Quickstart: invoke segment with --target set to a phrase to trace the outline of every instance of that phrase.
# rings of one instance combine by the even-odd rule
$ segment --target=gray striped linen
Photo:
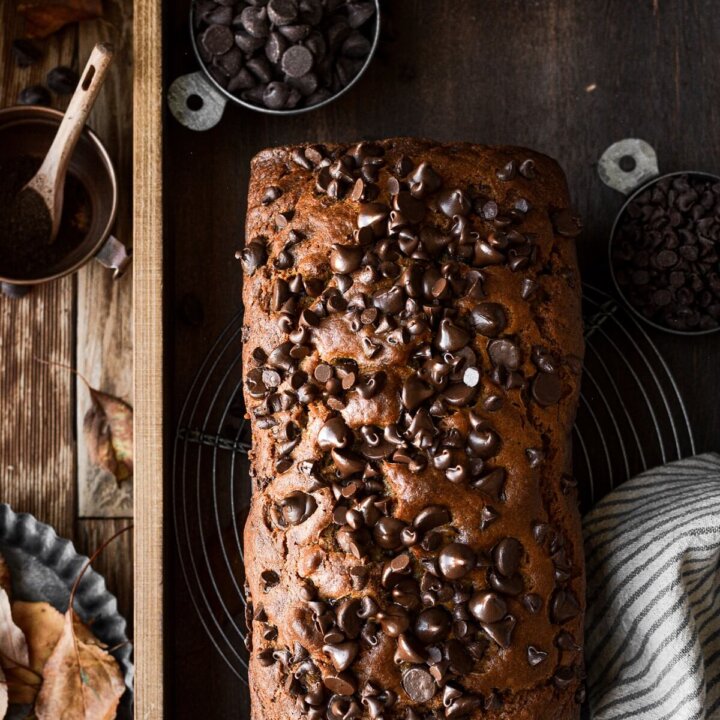
[[[593,720],[720,720],[720,454],[705,454],[647,471],[614,490],[586,516],[583,523],[588,583],[588,607],[586,623],[586,660],[590,709]]]

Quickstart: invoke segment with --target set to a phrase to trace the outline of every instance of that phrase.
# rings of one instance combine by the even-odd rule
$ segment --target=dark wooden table
[[[536,0],[394,0],[384,3],[385,24],[377,59],[355,89],[340,101],[312,114],[287,119],[268,117],[230,106],[220,126],[203,134],[185,130],[168,116],[165,151],[167,280],[171,412],[167,416],[168,439],[172,438],[181,401],[210,343],[240,306],[241,272],[232,255],[242,241],[249,158],[262,147],[301,141],[346,140],[403,135],[425,136],[439,139],[528,145],[557,158],[566,170],[576,206],[587,227],[578,249],[584,278],[609,289],[606,252],[608,232],[622,198],[599,181],[595,161],[609,144],[624,137],[642,137],[657,149],[662,170],[701,169],[720,174],[720,51],[720,20],[714,0],[603,0],[543,2]],[[167,569],[168,716],[180,720],[241,718],[242,689],[212,648],[189,601],[169,535]],[[699,451],[720,448],[720,335],[690,340],[652,332],[676,379],[687,406]],[[195,69],[187,28],[188,1],[166,3],[166,80]],[[200,302],[204,311],[198,325],[196,309],[188,318],[189,298]]]

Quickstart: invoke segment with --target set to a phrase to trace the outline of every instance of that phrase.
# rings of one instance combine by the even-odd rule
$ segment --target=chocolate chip
[[[473,595],[469,602],[469,610],[476,619],[483,623],[495,623],[501,620],[507,613],[507,604],[501,596],[495,593],[486,591],[482,591]]]
[[[397,549],[402,546],[401,534],[406,526],[404,522],[396,518],[390,517],[382,517],[373,528],[373,536],[377,544],[382,548],[391,550]]]
[[[352,440],[352,433],[341,416],[336,416],[326,421],[318,433],[317,442],[321,450],[329,451],[335,448],[343,448],[348,446]]]
[[[477,386],[480,382],[481,375],[479,370],[475,367],[469,367],[464,371],[463,378],[463,383],[469,387],[473,388]]]
[[[505,181],[512,180],[516,176],[517,172],[517,162],[513,159],[496,172],[498,179]]]
[[[398,638],[396,654],[396,658],[403,662],[418,664],[424,663],[427,656],[425,650],[418,640],[406,633],[402,633]]]
[[[332,673],[323,677],[323,684],[331,691],[349,700],[351,695],[357,691],[358,685],[357,680],[351,672],[346,671],[339,673]],[[344,720],[350,715],[342,714],[332,715],[333,719]],[[351,717],[359,717],[359,715],[354,715]],[[330,705],[327,712],[330,712]]]
[[[256,241],[252,241],[247,247],[240,251],[239,256],[244,272],[248,275],[252,276],[258,268],[264,266],[267,261],[267,251],[265,245]]]
[[[546,660],[548,656],[548,653],[539,649],[531,645],[527,647],[527,657],[528,663],[532,668],[540,664]]]
[[[269,82],[263,93],[263,103],[267,108],[277,110],[282,109],[287,106],[290,93],[290,88],[285,83],[279,82]]]
[[[274,25],[279,26],[288,25],[295,21],[297,17],[298,11],[297,3],[293,0],[270,0],[267,4],[267,14],[269,19]]]
[[[442,180],[429,163],[423,161],[408,178],[411,194],[417,198],[423,198],[439,189],[442,184]]]
[[[467,449],[472,456],[487,459],[495,455],[500,446],[500,438],[494,431],[486,427],[478,427],[469,433],[467,439]]]
[[[296,525],[302,523],[314,513],[317,507],[317,504],[313,496],[300,491],[294,491],[284,498],[280,503],[284,520],[288,525]]]
[[[293,45],[285,51],[282,56],[281,65],[282,71],[290,77],[295,78],[301,77],[309,73],[313,65],[313,57],[308,49],[300,45]]]
[[[423,533],[450,522],[451,518],[450,511],[444,507],[436,505],[428,506],[418,513],[413,522],[414,527]]]
[[[202,35],[200,40],[206,51],[212,55],[221,55],[229,51],[234,46],[234,36],[230,28],[224,25],[214,24],[208,26]]]
[[[452,580],[456,580],[465,577],[475,566],[475,553],[468,545],[460,543],[452,543],[445,546],[440,553],[438,557],[438,564],[440,571],[445,578]]]
[[[270,30],[270,24],[268,18],[268,13],[266,7],[248,5],[241,12],[239,21],[250,36],[257,38],[266,38]]]
[[[341,274],[348,274],[358,269],[362,260],[365,251],[359,246],[353,246],[333,244],[330,255],[330,266],[333,272]]]
[[[358,28],[365,24],[375,13],[375,4],[372,2],[351,2],[347,4],[347,14],[350,27],[354,28]]]
[[[563,392],[563,386],[556,372],[551,373],[539,372],[533,380],[531,388],[534,399],[542,406],[548,406],[556,404],[561,399]]]
[[[32,85],[22,89],[18,95],[17,102],[20,105],[28,105],[51,106],[51,97],[49,92],[43,85]]]
[[[512,637],[517,621],[515,617],[511,615],[507,615],[504,619],[494,623],[483,623],[482,627],[489,637],[497,643],[501,648],[506,649],[511,646]]]
[[[501,499],[505,482],[506,474],[504,468],[495,468],[486,474],[472,481],[471,486],[497,501]]]
[[[414,411],[426,400],[434,395],[434,390],[430,385],[422,380],[416,375],[412,375],[404,382],[401,393],[401,400],[405,408],[410,411]]]
[[[520,174],[527,179],[532,179],[536,177],[536,168],[535,164],[533,160],[528,158],[521,163],[519,169]]]
[[[581,610],[578,600],[572,591],[563,588],[559,588],[554,591],[550,601],[550,616],[552,621],[556,624],[562,624],[578,616]]]
[[[354,659],[356,658],[359,651],[359,645],[355,642],[349,641],[336,644],[325,644],[322,649],[330,658],[337,672],[342,672],[350,667]]]
[[[371,42],[364,35],[356,31],[351,33],[344,41],[340,49],[340,53],[347,57],[358,59],[363,59],[371,52]]]
[[[539,466],[544,459],[545,455],[544,451],[540,448],[527,448],[525,451],[526,456],[528,459],[529,464],[531,468],[535,468]]]
[[[521,295],[523,299],[529,299],[535,292],[538,286],[537,282],[529,278],[524,278],[521,285]]]
[[[516,538],[505,538],[497,543],[493,550],[493,561],[499,573],[508,578],[513,576],[518,572],[523,553],[523,549],[521,544]]]
[[[450,631],[451,619],[446,610],[438,606],[423,610],[418,616],[415,622],[413,630],[416,636],[424,643],[429,644],[439,642],[445,639]]]
[[[425,669],[415,667],[408,670],[402,675],[402,687],[413,702],[422,703],[430,701],[436,692],[437,687],[433,678]]]
[[[452,322],[448,317],[441,321],[438,335],[436,336],[435,343],[440,350],[447,352],[455,352],[466,346],[470,340],[470,335],[466,330]]]
[[[58,66],[51,70],[47,75],[46,80],[48,88],[59,95],[65,95],[72,94],[75,90],[79,82],[79,77],[76,71],[71,68],[64,66]],[[232,45],[232,41],[228,48]]]
[[[321,383],[325,384],[334,376],[334,372],[332,366],[322,363],[315,367],[315,369],[313,374],[316,380]]]
[[[529,593],[524,595],[522,599],[523,604],[530,613],[534,614],[538,613],[542,606],[542,598],[538,594],[534,593]]]
[[[448,217],[460,216],[464,216],[469,213],[471,206],[470,201],[462,190],[458,189],[442,191],[438,196],[438,205],[441,211]]]
[[[470,312],[470,319],[476,331],[488,337],[495,337],[503,331],[507,325],[507,317],[504,308],[499,303],[485,302],[476,305]]]
[[[493,365],[511,370],[516,370],[520,365],[520,352],[516,343],[509,339],[499,339],[491,341],[488,345],[488,353]]]

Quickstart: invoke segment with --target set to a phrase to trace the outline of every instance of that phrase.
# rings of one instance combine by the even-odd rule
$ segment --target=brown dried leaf
[[[8,594],[4,589],[0,589],[0,665],[5,668],[11,668],[17,665],[27,666],[29,662],[29,652],[27,642],[24,634],[13,618]]]
[[[45,38],[58,30],[67,24],[102,17],[102,0],[21,0],[18,4],[18,13],[25,18],[25,35],[29,38]]]
[[[133,408],[121,399],[89,387],[92,403],[84,418],[84,433],[93,462],[109,472],[120,482],[130,479],[133,474]]]
[[[0,669],[0,720],[2,720],[6,716],[8,708],[9,700],[8,686],[5,677],[1,668]]]
[[[38,720],[111,720],[115,717],[119,702],[125,690],[123,678],[117,663],[111,655],[95,644],[83,642],[75,631],[76,624],[74,611],[70,609],[65,615],[62,632],[58,641],[43,669],[43,682],[35,704],[35,714]]]
[[[7,672],[11,703],[33,704],[40,686],[43,667],[57,643],[63,628],[64,618],[62,614],[46,602],[31,602],[17,601],[12,604],[13,619],[25,634],[29,651],[29,661],[27,668],[15,668]]]
[[[11,703],[32,704],[40,687],[43,669],[57,644],[64,627],[64,615],[46,602],[31,602],[17,601],[12,604],[13,619],[24,633],[27,640],[29,651],[29,659],[28,668],[16,668],[7,672]],[[89,629],[76,617],[75,622],[75,632],[80,641],[104,648],[105,646],[97,640]]]

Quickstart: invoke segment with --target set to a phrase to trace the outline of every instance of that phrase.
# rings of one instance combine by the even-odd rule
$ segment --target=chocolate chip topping
[[[472,323],[476,331],[481,334],[493,338],[503,332],[507,324],[507,319],[505,311],[503,307],[497,303],[485,302],[475,306],[471,312],[470,317]]]
[[[414,626],[414,633],[421,641],[427,644],[435,643],[445,639],[450,629],[451,619],[447,611],[440,607],[433,607],[422,611],[418,616]]]
[[[504,538],[493,548],[493,561],[498,572],[505,577],[509,578],[515,575],[519,570],[523,552],[523,548],[519,541],[514,538]]]
[[[456,580],[464,577],[475,567],[475,555],[472,549],[467,545],[460,543],[451,543],[443,548],[438,557],[438,563],[440,571],[444,577],[450,580]]]
[[[544,373],[540,372],[534,378],[532,384],[532,394],[534,398],[540,405],[545,406],[554,405],[561,399],[563,390],[562,382],[556,373]]]
[[[470,600],[469,605],[469,610],[476,619],[483,623],[491,624],[498,622],[504,618],[507,613],[507,605],[501,596],[492,592],[484,591],[475,594]]]
[[[413,702],[422,703],[428,702],[435,694],[437,687],[433,678],[428,671],[416,667],[408,670],[403,674],[402,681],[403,688]]]

